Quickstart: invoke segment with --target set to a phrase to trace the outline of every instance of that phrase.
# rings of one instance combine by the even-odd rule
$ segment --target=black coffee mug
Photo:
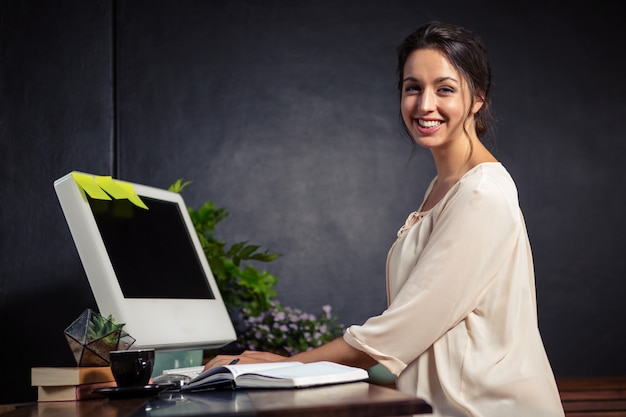
[[[134,387],[147,385],[151,377],[154,365],[155,355],[154,349],[141,349],[137,350],[121,350],[109,352],[111,368],[114,377],[118,387]]]

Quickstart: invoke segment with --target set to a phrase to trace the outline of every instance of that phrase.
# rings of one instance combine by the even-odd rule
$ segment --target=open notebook
[[[359,368],[347,366],[331,362],[322,361],[310,363],[292,362],[283,362],[227,365],[208,369],[196,377],[187,385],[183,386],[181,390],[197,391],[201,390],[225,388],[298,388],[322,385],[362,381],[368,379],[368,374],[366,370]]]

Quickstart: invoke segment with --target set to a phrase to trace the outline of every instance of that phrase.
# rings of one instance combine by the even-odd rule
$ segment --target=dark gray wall
[[[73,169],[110,172],[112,157],[112,57],[111,38],[112,9],[108,1],[91,1],[88,6],[82,0],[42,1],[0,0],[0,180],[0,377],[0,403],[36,400],[36,391],[30,388],[30,366],[72,365],[72,356],[63,336],[63,329],[86,308],[96,306],[91,293],[54,191],[51,182]]]
[[[0,0],[0,107],[0,232],[0,319],[4,334],[0,359],[0,375],[14,374],[17,383],[0,392],[0,403],[34,399],[28,376],[30,366],[73,364],[61,330],[84,309],[95,305],[52,187],[52,180],[74,169],[165,187],[181,176],[194,182],[183,194],[192,208],[209,199],[232,212],[218,232],[228,242],[247,240],[284,255],[267,267],[281,278],[277,289],[284,304],[315,312],[328,302],[344,324],[359,323],[385,307],[384,278],[386,253],[406,215],[416,208],[434,172],[429,153],[420,149],[414,157],[399,128],[394,49],[404,36],[426,20],[439,19],[462,24],[481,34],[489,50],[494,71],[493,100],[499,123],[494,151],[516,179],[535,255],[540,326],[556,375],[625,375],[625,264],[621,240],[626,228],[623,218],[625,142],[622,124],[626,117],[623,13],[610,1],[580,2],[563,7],[544,2],[500,5],[496,2],[451,1],[439,6],[431,2],[403,1],[118,1],[83,2],[73,1]]]

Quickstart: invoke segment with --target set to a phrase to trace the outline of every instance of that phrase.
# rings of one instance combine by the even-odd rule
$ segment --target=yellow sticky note
[[[116,184],[120,187],[125,189],[126,191],[127,196],[128,200],[137,206],[144,209],[148,210],[148,208],[138,195],[136,193],[132,185],[127,183],[120,182],[116,182]]]
[[[105,200],[111,200],[111,198],[95,181],[93,176],[76,172],[72,172],[72,176],[75,181],[90,197],[94,199]]]
[[[109,194],[115,199],[124,199],[128,198],[126,190],[123,188],[118,186],[113,180],[111,176],[95,176],[95,181],[98,186]]]
[[[115,199],[128,199],[132,203],[141,208],[148,209],[148,208],[136,193],[132,185],[124,182],[114,180],[109,176],[96,176],[95,181],[98,185]]]

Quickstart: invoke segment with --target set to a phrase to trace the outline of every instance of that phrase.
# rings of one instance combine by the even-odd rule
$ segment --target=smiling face
[[[416,143],[432,150],[454,146],[465,146],[468,142],[468,134],[472,140],[476,138],[473,115],[481,108],[482,101],[477,98],[472,102],[471,95],[466,81],[459,72],[440,51],[432,49],[419,49],[412,52],[407,58],[403,72],[404,76],[402,85],[401,114],[406,127]]]

